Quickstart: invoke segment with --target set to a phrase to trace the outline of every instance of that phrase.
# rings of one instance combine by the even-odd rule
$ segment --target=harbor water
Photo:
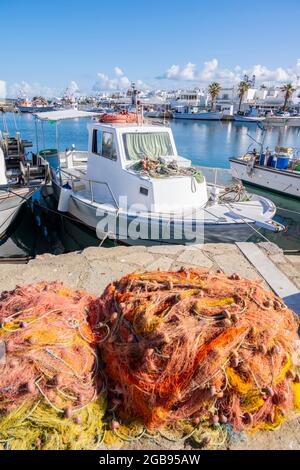
[[[249,147],[258,149],[262,134],[261,129],[254,123],[240,123],[225,121],[189,121],[171,120],[166,122],[172,129],[179,154],[191,159],[194,165],[206,166],[205,175],[209,180],[215,178],[215,172],[210,168],[220,168],[217,175],[218,181],[226,184],[229,178],[229,157],[245,153]],[[25,257],[48,251],[55,253],[59,253],[78,250],[91,245],[97,246],[102,242],[91,232],[83,226],[55,213],[56,208],[54,200],[45,194],[37,197],[32,203],[34,207],[34,217],[26,207],[22,212],[10,239],[0,246],[0,258]],[[279,234],[262,231],[263,235],[287,251],[295,251],[300,250],[300,205],[299,201],[255,188],[248,187],[249,192],[256,192],[273,200],[277,207],[276,220],[287,225],[287,231]],[[33,151],[56,147],[56,123],[43,123],[44,130],[42,134],[42,122],[37,122],[39,139],[36,143],[35,118],[29,114],[18,114],[14,116],[8,112],[4,117],[5,121],[0,122],[0,129],[7,127],[12,136],[18,130],[23,139],[33,140]],[[58,124],[59,130],[59,150],[62,151],[74,144],[77,150],[86,150],[88,138],[86,118],[77,120],[63,121]],[[264,145],[273,148],[277,145],[300,147],[300,128],[294,127],[275,127],[268,129],[264,138]],[[261,237],[254,233],[252,241],[262,241]],[[50,211],[42,209],[40,205],[47,206]]]

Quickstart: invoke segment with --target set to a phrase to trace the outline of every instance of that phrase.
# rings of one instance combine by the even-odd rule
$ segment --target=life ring
[[[129,112],[123,111],[124,112],[114,113],[106,113],[99,118],[98,122],[107,123],[137,123],[137,117],[136,113]]]

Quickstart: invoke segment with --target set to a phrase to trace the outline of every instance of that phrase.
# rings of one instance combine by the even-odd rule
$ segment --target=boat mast
[[[138,96],[139,92],[136,88],[135,82],[133,82],[131,83],[132,91],[132,106],[135,106],[136,111],[137,123],[138,124],[143,123],[143,117],[141,117],[141,122],[139,119],[139,109]]]

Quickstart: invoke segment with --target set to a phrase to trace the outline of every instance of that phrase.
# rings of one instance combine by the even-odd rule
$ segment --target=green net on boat
[[[179,166],[175,160],[167,164],[162,158],[154,159],[147,157],[133,164],[130,168],[137,172],[154,178],[158,178],[182,176],[187,176],[194,177],[196,181],[200,184],[204,181],[204,177],[202,172],[198,169],[194,167],[183,167]]]

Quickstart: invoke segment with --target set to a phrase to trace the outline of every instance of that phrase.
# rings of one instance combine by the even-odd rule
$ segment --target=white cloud
[[[196,65],[190,62],[189,62],[182,68],[178,65],[172,65],[165,73],[162,77],[157,77],[160,78],[164,78],[178,80],[189,80],[187,81],[195,80],[195,71]]]
[[[267,68],[266,66],[257,64],[251,69],[251,73],[255,75],[258,80],[263,81],[279,81],[277,82],[285,81],[289,80],[291,76],[291,71],[287,69],[286,71],[282,66],[272,70]]]
[[[116,76],[123,76],[124,74],[123,70],[119,67],[115,66],[117,67],[114,68]]]
[[[248,69],[244,69],[239,65],[237,65],[231,69],[219,67],[218,59],[214,58],[205,62],[201,68],[200,68],[190,62],[182,67],[178,64],[174,64],[162,75],[157,79],[166,79],[180,81],[198,82],[202,84],[206,84],[214,80],[218,80],[225,84],[234,84],[243,78],[244,74],[251,76],[254,74],[258,83],[267,82],[276,82],[280,83],[290,81],[295,82],[300,74],[300,59],[297,60],[295,66],[287,68],[279,67],[272,69],[260,64],[257,64]]]
[[[72,96],[80,92],[79,86],[78,85],[76,81],[72,80],[71,80],[68,85],[65,92],[68,96]]]
[[[0,80],[0,98],[6,98],[6,82],[2,80]]]
[[[93,86],[93,91],[107,91],[120,90],[124,90],[128,89],[131,85],[131,80],[126,76],[124,72],[121,68],[116,66],[114,69],[115,76],[111,77],[101,72],[97,73],[97,80]],[[144,89],[148,86],[141,80],[136,80],[135,82],[137,87],[140,89]]]
[[[179,65],[172,65],[165,73],[162,77],[157,77],[160,78],[177,79],[181,78],[180,77],[180,69]]]
[[[8,91],[7,95],[11,98],[26,98],[26,97],[30,98],[34,96],[42,96],[46,98],[52,98],[60,93],[57,89],[45,86],[38,83],[29,84],[29,83],[25,81],[20,81],[22,82],[12,84],[8,87]]]
[[[211,80],[214,76],[218,68],[218,60],[215,58],[214,58],[210,61],[204,62],[204,66],[202,70],[201,72],[200,70],[199,77],[203,80]]]

